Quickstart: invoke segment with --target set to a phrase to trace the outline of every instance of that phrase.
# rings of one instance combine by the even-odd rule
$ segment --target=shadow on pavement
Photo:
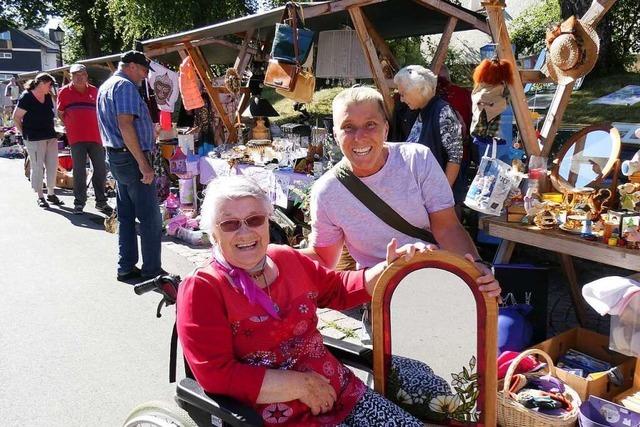
[[[104,231],[104,216],[91,213],[86,211],[79,215],[74,214],[73,207],[51,205],[48,209],[49,212],[58,214],[66,218],[75,226]]]

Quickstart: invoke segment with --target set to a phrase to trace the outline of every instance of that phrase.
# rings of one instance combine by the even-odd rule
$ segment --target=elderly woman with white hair
[[[410,65],[398,71],[394,78],[400,98],[410,109],[419,111],[409,133],[405,138],[406,142],[415,142],[428,146],[442,168],[451,187],[456,183],[460,170],[463,154],[462,126],[456,113],[450,105],[436,94],[437,76],[430,70],[418,65]],[[461,193],[454,191],[454,196],[458,203]]]
[[[202,225],[209,230],[214,246],[213,256],[207,264],[185,279],[180,286],[177,301],[177,330],[187,362],[199,384],[209,393],[227,395],[253,406],[267,424],[306,426],[360,426],[364,425],[421,426],[421,422],[393,403],[368,388],[324,347],[322,337],[317,328],[316,308],[346,309],[369,301],[375,282],[387,264],[383,263],[359,271],[335,272],[327,269],[290,247],[269,244],[268,219],[272,211],[270,200],[255,182],[241,175],[215,179],[208,187],[202,210]],[[411,244],[398,248],[395,239],[387,247],[387,263],[402,255],[410,258],[417,248]],[[450,394],[447,382],[438,383],[432,376],[428,380],[440,394]],[[408,368],[414,377],[429,368],[411,360]]]

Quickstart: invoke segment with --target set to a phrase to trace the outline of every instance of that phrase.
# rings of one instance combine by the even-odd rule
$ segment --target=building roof
[[[17,30],[33,39],[44,47],[52,51],[59,52],[59,47],[56,43],[49,39],[43,34],[37,30],[31,29],[26,29],[22,28]]]

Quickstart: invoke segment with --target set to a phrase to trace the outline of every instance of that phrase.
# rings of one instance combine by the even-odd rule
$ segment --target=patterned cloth
[[[138,139],[139,144],[142,151],[149,151],[153,149],[155,140],[154,127],[147,105],[139,93],[136,84],[132,81],[122,72],[118,71],[100,86],[98,93],[98,123],[104,147],[121,148],[126,147],[117,121],[117,115],[131,115],[135,117],[133,123]]]
[[[446,105],[442,109],[439,116],[439,127],[442,140],[442,144],[447,154],[447,161],[453,163],[460,164],[462,161],[463,151],[462,128],[457,116],[450,106]],[[418,142],[422,131],[422,116],[418,115],[406,140],[408,142]]]
[[[476,123],[475,122],[475,127],[471,130],[471,134],[476,137],[489,138],[496,137],[500,135],[500,116],[498,116],[489,122],[487,120],[487,114],[485,110],[482,110]]]
[[[423,420],[442,421],[444,413],[433,411],[430,407],[430,403],[439,398],[452,396],[451,388],[445,380],[436,375],[430,367],[419,361],[399,356],[391,356],[391,377],[388,387],[388,394],[387,398],[371,390],[367,390],[347,419],[342,423],[340,427],[373,426],[386,426],[390,427],[401,426],[423,426],[422,422],[418,418]]]

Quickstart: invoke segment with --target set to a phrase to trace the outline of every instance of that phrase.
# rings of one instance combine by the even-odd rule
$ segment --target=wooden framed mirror
[[[376,391],[386,396],[425,422],[449,425],[475,425],[496,426],[497,348],[497,301],[480,292],[475,281],[480,274],[474,264],[463,258],[446,251],[439,250],[417,254],[408,262],[401,258],[390,265],[376,284],[372,299],[372,312],[374,371],[374,386]],[[440,381],[446,381],[449,391],[421,394],[399,379],[403,374],[397,366],[398,358],[427,364]]]
[[[569,192],[576,188],[592,187],[597,188],[601,186],[603,181],[612,171],[617,164],[621,145],[620,135],[617,129],[609,124],[605,123],[584,128],[573,135],[566,141],[556,157],[551,173],[551,181],[556,190],[562,192]]]

